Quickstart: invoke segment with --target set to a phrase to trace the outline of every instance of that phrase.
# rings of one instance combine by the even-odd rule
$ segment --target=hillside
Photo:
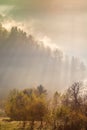
[[[69,86],[72,82],[84,79],[86,74],[86,68],[84,64],[84,63],[74,56],[70,58],[69,57],[64,55],[62,51],[56,48],[53,50],[52,51],[50,47],[45,47],[43,42],[37,41],[35,40],[34,36],[31,35],[27,36],[26,32],[17,28],[18,27],[13,27],[10,32],[8,31],[0,25],[0,96],[7,94],[9,90],[15,88],[19,88],[19,89],[27,87],[38,86],[39,84],[43,84],[48,90],[63,90]]]

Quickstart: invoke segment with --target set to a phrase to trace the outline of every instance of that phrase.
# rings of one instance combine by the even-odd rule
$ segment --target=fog
[[[9,91],[10,90],[14,88],[23,89],[21,88],[35,87],[41,84],[47,89],[52,92],[53,91],[57,90],[59,91],[63,91],[73,83],[73,82],[78,81],[83,81],[86,77],[86,66],[82,60],[77,57],[66,55],[65,54],[61,49],[59,49],[55,46],[52,48],[53,47],[48,44],[46,45],[43,40],[38,39],[36,40],[34,35],[27,35],[27,33],[22,30],[21,30],[16,27],[11,27],[13,28],[9,31],[7,31],[1,24],[0,26],[0,96],[7,94],[5,95],[7,95]]]

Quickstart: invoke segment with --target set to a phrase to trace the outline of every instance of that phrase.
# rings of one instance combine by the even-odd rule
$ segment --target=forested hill
[[[46,47],[45,48],[44,43],[35,40],[34,36],[31,35],[27,36],[27,34],[21,30],[16,27],[12,27],[11,31],[7,31],[5,28],[4,29],[0,23],[0,96],[5,94],[11,89],[16,88],[20,88],[36,86],[40,84],[42,84],[48,89],[52,91],[57,89],[62,90],[68,86],[71,82],[79,80],[83,80],[85,78],[86,68],[83,62],[74,57],[69,58],[68,56],[63,55],[63,53],[62,51],[55,48],[54,50],[50,50],[52,49],[50,47]]]

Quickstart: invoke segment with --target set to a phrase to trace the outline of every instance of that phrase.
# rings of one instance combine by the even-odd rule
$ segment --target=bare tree
[[[80,82],[76,82],[74,83],[73,83],[71,87],[68,89],[69,99],[73,106],[74,107],[76,108],[80,106],[81,102],[81,97],[82,83]]]

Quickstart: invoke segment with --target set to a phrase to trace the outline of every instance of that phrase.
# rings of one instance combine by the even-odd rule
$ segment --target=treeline
[[[26,124],[30,124],[29,125],[28,129],[31,130],[37,129],[42,130],[87,130],[87,94],[85,88],[84,88],[82,83],[78,82],[74,82],[76,83],[73,83],[71,87],[70,87],[62,94],[58,92],[55,92],[53,96],[49,97],[47,90],[46,91],[42,85],[41,85],[36,88],[32,88],[21,90],[12,90],[9,95],[7,99],[5,107],[5,111],[8,117],[10,117],[11,120],[22,121],[23,121],[23,126],[21,126],[25,129],[26,128]],[[35,128],[35,123],[39,123],[40,124],[38,128]]]
[[[49,86],[51,87],[47,89],[50,89],[52,91],[53,89],[57,90],[58,85],[59,87],[58,89],[64,88],[64,86],[67,86],[73,82],[83,80],[86,76],[86,67],[83,62],[78,59],[79,58],[73,57],[69,58],[68,56],[65,56],[61,50],[55,48],[53,51],[48,47],[46,48],[43,43],[43,42],[35,40],[34,36],[30,35],[27,35],[24,31],[19,29],[16,27],[11,27],[13,28],[9,31],[7,31],[0,23],[0,95],[4,95],[5,96],[12,86],[15,88],[15,86],[20,87],[18,88],[31,85],[32,86],[37,85],[40,83],[44,85],[45,86]],[[34,83],[33,84],[33,79],[36,79]],[[29,83],[30,80],[30,85]]]

